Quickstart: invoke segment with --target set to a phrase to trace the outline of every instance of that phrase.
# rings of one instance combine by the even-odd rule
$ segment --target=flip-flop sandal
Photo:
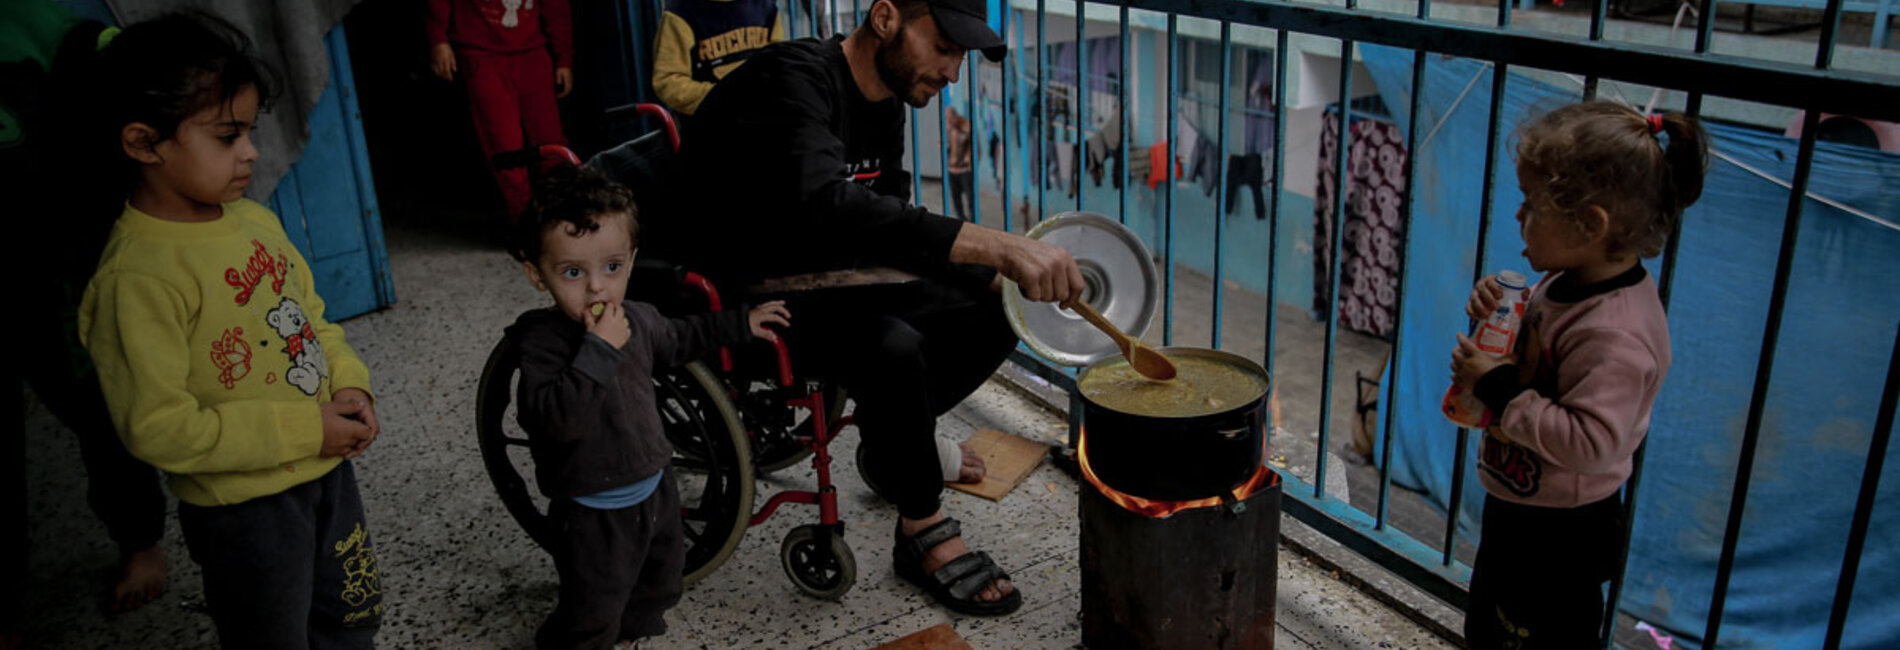
[[[1021,592],[1014,589],[999,601],[983,601],[975,599],[983,589],[997,580],[1008,580],[1009,576],[984,552],[969,552],[954,559],[930,574],[923,570],[923,561],[929,550],[961,535],[959,523],[955,519],[947,518],[909,537],[904,536],[900,523],[895,535],[896,543],[893,555],[894,570],[898,576],[929,593],[936,601],[956,612],[977,616],[998,616],[1016,612],[1022,605]]]

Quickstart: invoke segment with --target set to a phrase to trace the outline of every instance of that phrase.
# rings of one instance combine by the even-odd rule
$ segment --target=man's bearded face
[[[937,31],[933,17],[926,15],[900,23],[896,33],[879,44],[875,59],[876,69],[881,81],[898,97],[913,107],[922,108],[947,85],[957,81],[966,50],[947,42]]]

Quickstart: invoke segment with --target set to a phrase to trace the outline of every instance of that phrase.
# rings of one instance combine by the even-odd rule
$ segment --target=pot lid
[[[1077,263],[1086,283],[1082,298],[1128,335],[1141,339],[1154,319],[1160,302],[1161,280],[1147,248],[1133,232],[1111,218],[1088,212],[1065,212],[1034,226],[1026,236],[1067,249]],[[1078,367],[1121,353],[1112,340],[1076,314],[1046,302],[1033,302],[1023,297],[1015,283],[1006,279],[1003,295],[1010,326],[1033,352],[1055,363]]]

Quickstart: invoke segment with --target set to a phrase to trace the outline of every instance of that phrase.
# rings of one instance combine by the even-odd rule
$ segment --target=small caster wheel
[[[787,575],[799,590],[815,598],[837,601],[854,585],[857,575],[856,559],[843,539],[840,531],[826,530],[824,526],[814,524],[795,527],[784,539],[781,549],[781,560]]]

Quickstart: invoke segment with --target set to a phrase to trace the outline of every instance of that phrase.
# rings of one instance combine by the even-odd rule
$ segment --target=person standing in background
[[[566,144],[556,101],[573,91],[572,18],[567,0],[429,0],[426,27],[430,41],[432,72],[445,81],[453,81],[458,71],[465,79],[474,127],[485,157],[492,160],[497,154],[533,145]],[[514,168],[494,172],[503,197],[508,221],[513,222],[527,205],[531,195],[526,169]]]
[[[957,218],[967,221],[971,221],[971,204],[973,189],[973,172],[971,144],[972,136],[972,124],[970,119],[961,115],[954,107],[946,110],[947,131],[949,135],[946,176],[951,198],[951,209]]]
[[[656,38],[653,84],[656,93],[667,107],[679,114],[691,116],[717,81],[729,74],[761,47],[786,39],[774,0],[668,0]]]

